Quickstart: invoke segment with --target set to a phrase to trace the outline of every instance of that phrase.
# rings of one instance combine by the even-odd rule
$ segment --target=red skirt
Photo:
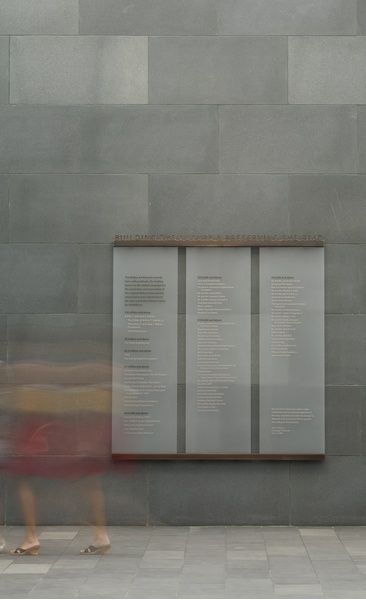
[[[19,415],[19,419],[13,439],[14,447],[12,454],[6,461],[8,471],[15,475],[22,475],[41,476],[49,478],[58,478],[75,479],[83,476],[100,474],[110,469],[112,465],[110,454],[110,433],[111,429],[110,416],[104,413],[92,412],[67,415],[32,414],[23,416]]]

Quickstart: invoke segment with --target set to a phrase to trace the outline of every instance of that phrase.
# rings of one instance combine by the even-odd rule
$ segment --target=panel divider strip
[[[186,453],[186,247],[178,247],[178,307],[177,330],[177,423],[177,453]]]
[[[255,454],[259,453],[259,253],[260,249],[252,246],[251,251],[251,452]]]

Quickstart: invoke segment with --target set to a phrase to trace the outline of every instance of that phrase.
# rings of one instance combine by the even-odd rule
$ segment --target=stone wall
[[[326,238],[326,458],[325,463],[143,463],[132,472],[113,472],[104,477],[110,522],[118,524],[366,524],[366,47],[366,0],[345,0],[71,0],[0,0],[0,359],[11,367],[20,361],[48,361],[52,363],[109,362],[111,358],[112,239],[115,232],[203,234],[252,233],[317,233]],[[45,523],[84,522],[83,505],[72,485],[40,481],[40,520]],[[12,482],[3,477],[5,521],[9,524],[21,521]]]

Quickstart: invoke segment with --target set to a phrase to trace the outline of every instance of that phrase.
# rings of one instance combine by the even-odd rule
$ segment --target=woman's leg
[[[39,545],[39,542],[36,529],[36,507],[35,496],[33,488],[27,480],[22,479],[19,484],[18,491],[25,523],[26,530],[25,533],[25,537],[21,546],[24,549]]]
[[[110,543],[106,527],[106,521],[105,500],[104,495],[99,478],[95,476],[91,476],[86,479],[84,489],[88,496],[90,510],[92,523],[95,528],[95,532],[93,544],[98,547],[109,545]]]
[[[0,552],[3,551],[6,545],[5,540],[2,534],[2,530],[0,533]],[[3,511],[3,503],[1,498],[0,504],[1,512]],[[0,528],[3,529],[3,527]]]

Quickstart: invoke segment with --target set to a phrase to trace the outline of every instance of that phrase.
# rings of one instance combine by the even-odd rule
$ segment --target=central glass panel
[[[251,449],[251,256],[250,248],[187,248],[186,255],[186,447],[187,453],[250,453]]]

